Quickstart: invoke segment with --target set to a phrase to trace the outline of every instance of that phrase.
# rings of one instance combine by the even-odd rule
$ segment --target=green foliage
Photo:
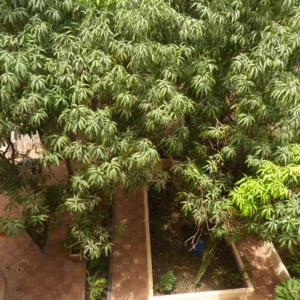
[[[17,233],[25,228],[24,223],[23,221],[15,218],[7,217],[2,217],[1,215],[0,222],[0,229],[1,231],[9,236],[13,236],[17,234]]]
[[[242,215],[246,217],[252,217],[256,214],[259,214],[261,218],[265,218],[270,219],[273,212],[273,207],[272,203],[275,200],[283,200],[289,198],[290,194],[288,187],[288,185],[295,183],[299,180],[300,171],[299,166],[290,165],[288,166],[277,166],[271,162],[265,161],[261,165],[257,172],[258,176],[255,178],[246,176],[241,180],[236,183],[237,187],[230,194],[232,201],[240,210]]]
[[[295,263],[294,264],[293,263],[291,267],[291,271],[294,275],[295,273],[295,276],[300,277],[300,263]]]
[[[44,152],[40,163],[44,167],[68,162],[69,181],[65,183],[64,194],[56,205],[57,210],[69,212],[73,217],[71,232],[87,256],[96,257],[109,250],[109,234],[107,226],[112,197],[117,187],[124,188],[153,184],[162,190],[170,180],[176,184],[184,214],[199,226],[204,226],[219,236],[238,226],[240,217],[250,218],[249,225],[257,227],[256,216],[270,221],[272,216],[279,218],[276,230],[272,222],[272,236],[286,232],[284,224],[290,229],[296,217],[296,211],[290,222],[285,219],[295,198],[288,192],[295,169],[287,164],[298,163],[300,83],[299,59],[300,49],[300,0],[272,0],[268,1],[244,0],[180,1],[146,0],[90,1],[52,0],[4,0],[0,4],[0,143],[5,148],[0,151],[0,174],[3,174],[2,161],[9,162],[13,174],[20,174],[15,151],[10,139],[11,133],[32,135],[38,133],[43,144]],[[20,185],[29,190],[27,198],[17,200],[16,191],[21,187],[8,185],[14,203],[28,206],[28,222],[36,224],[45,223],[50,213],[49,206],[45,200],[43,182],[28,182]],[[248,176],[241,183],[241,188],[233,191],[235,209],[227,196],[242,173],[250,175],[251,168],[266,160],[279,165],[268,165],[277,175],[271,173]],[[160,169],[157,162],[162,158],[170,158],[180,162],[168,173]],[[244,203],[244,198],[237,192],[246,193],[251,188],[256,192]],[[1,177],[1,188],[7,182],[17,176]],[[286,207],[282,210],[273,208],[280,203]],[[283,179],[288,172],[291,179]]]
[[[84,257],[87,259],[96,259],[102,256],[108,256],[111,250],[112,245],[110,241],[110,236],[107,228],[103,226],[105,218],[102,214],[96,210],[85,214],[80,214],[74,218],[70,234],[74,241],[74,245],[79,245],[83,250]]]
[[[220,237],[223,236],[224,232],[222,228],[224,223],[230,218],[229,210],[231,206],[229,202],[223,197],[228,178],[223,177],[218,174],[215,174],[215,170],[210,168],[216,167],[213,160],[206,167],[208,168],[202,168],[194,162],[189,162],[186,164],[179,164],[174,166],[173,170],[176,180],[178,180],[178,188],[180,192],[178,194],[178,199],[182,204],[182,211],[187,218],[192,218],[198,227],[203,227],[207,229],[213,229],[215,234]]]
[[[107,282],[108,274],[109,263],[108,259],[101,257],[103,258],[94,259],[87,261],[87,281],[89,297],[91,299],[97,300],[100,299],[105,298],[108,287],[108,280]]]
[[[299,300],[300,298],[300,281],[296,279],[289,279],[280,285],[276,287],[275,297],[274,300]]]
[[[169,271],[160,276],[159,282],[156,288],[159,292],[164,293],[169,293],[173,291],[175,287],[176,279],[175,275],[174,275],[173,271]]]
[[[91,260],[88,261],[87,269],[88,267],[88,272],[92,275],[98,273],[104,274],[108,273],[109,263],[108,264],[108,259],[105,260],[102,258],[99,259]]]
[[[103,295],[107,287],[107,280],[104,278],[100,278],[89,276],[87,280],[90,293],[90,299],[92,300],[96,300],[100,299]]]
[[[251,232],[254,232],[269,240],[272,239],[279,241],[280,245],[284,247],[286,246],[291,250],[300,244],[299,236],[300,228],[298,220],[300,216],[299,211],[300,206],[299,193],[294,193],[297,191],[299,183],[299,166],[295,165],[278,166],[271,162],[267,161],[263,161],[258,169],[256,177],[245,177],[239,181],[230,195],[232,204],[238,208],[246,223],[245,228]]]
[[[195,281],[195,285],[199,285],[200,284],[202,279],[209,267],[213,259],[214,258],[218,243],[218,240],[211,238],[207,244],[201,258],[201,263],[198,270]]]

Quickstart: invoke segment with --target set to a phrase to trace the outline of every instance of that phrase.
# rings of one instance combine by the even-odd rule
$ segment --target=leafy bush
[[[104,278],[98,278],[93,276],[89,276],[91,277],[88,277],[88,284],[90,292],[90,299],[93,300],[99,300],[101,296],[103,296],[107,286],[107,280]]]
[[[297,182],[299,175],[299,167],[294,165],[282,166],[278,166],[269,161],[264,161],[260,166],[257,172],[257,177],[245,177],[241,180],[237,182],[237,186],[231,193],[232,202],[240,209],[242,215],[246,217],[252,217],[258,213],[262,219],[271,217],[274,211],[272,204],[273,200],[283,200],[289,198],[289,193],[288,184]]]
[[[294,279],[289,279],[280,285],[276,287],[275,298],[274,300],[300,300],[300,280]]]
[[[88,261],[87,264],[88,273],[92,275],[93,274],[100,274],[105,277],[107,277],[109,266],[109,261],[108,257],[104,258],[103,258],[91,260]]]
[[[266,239],[277,240],[281,247],[286,247],[293,251],[300,243],[300,238],[298,233],[300,229],[300,225],[298,221],[300,217],[300,194],[296,193],[300,178],[299,166],[292,164],[281,166],[269,161],[260,162],[256,176],[246,176],[241,180],[237,182],[236,186],[230,194],[230,199],[234,208],[239,211],[238,217],[240,222],[242,215],[244,223],[243,230],[256,233]]]
[[[160,276],[160,279],[158,284],[156,288],[159,292],[164,293],[169,293],[173,291],[175,286],[176,278],[173,272],[174,271],[169,271],[164,274]]]
[[[292,273],[296,276],[299,277],[300,277],[300,263],[296,263],[292,264],[290,268]]]
[[[15,150],[10,138],[12,133],[34,135],[37,131],[44,146],[43,165],[57,165],[67,162],[69,176],[66,191],[58,207],[73,216],[71,233],[84,249],[85,256],[96,259],[109,250],[110,235],[107,230],[107,218],[96,213],[108,210],[116,187],[149,185],[154,181],[159,189],[164,188],[169,180],[176,182],[184,213],[199,226],[208,226],[220,235],[241,224],[240,219],[230,222],[230,217],[236,213],[252,226],[255,205],[259,206],[259,214],[254,216],[254,226],[262,214],[269,219],[272,212],[269,204],[276,195],[281,200],[287,191],[281,179],[276,188],[264,192],[266,204],[263,208],[255,196],[240,210],[232,209],[226,196],[242,173],[250,174],[249,162],[267,160],[282,164],[299,162],[299,150],[295,144],[299,141],[300,123],[300,67],[299,63],[300,45],[300,19],[299,0],[254,1],[236,0],[187,1],[179,0],[64,0],[1,0],[0,5],[0,132],[0,160],[15,166]],[[31,223],[45,223],[51,212],[37,184],[32,190],[36,195],[19,202],[30,208],[27,215]],[[158,159],[167,157],[181,161],[171,172],[173,178],[157,167]],[[14,220],[4,219],[5,232],[15,233],[24,225]],[[293,227],[298,222],[297,218],[288,219],[289,204],[279,226]],[[261,184],[247,177],[247,182],[259,191]],[[0,185],[5,187],[11,176],[0,176]],[[284,243],[300,243],[291,233]],[[283,233],[270,223],[273,237]],[[236,205],[241,208],[241,201],[237,198]]]

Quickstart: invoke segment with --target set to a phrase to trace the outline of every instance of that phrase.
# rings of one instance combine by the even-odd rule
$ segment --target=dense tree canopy
[[[300,0],[190,0],[116,0],[112,1],[5,0],[0,3],[0,141],[10,147],[10,132],[34,134],[38,132],[45,150],[42,161],[45,166],[67,161],[70,180],[57,207],[74,215],[72,235],[82,243],[87,255],[96,257],[109,247],[103,211],[109,204],[116,187],[154,184],[156,188],[163,189],[169,181],[175,183],[184,214],[192,219],[197,226],[206,226],[218,235],[235,232],[243,228],[257,233],[262,219],[265,224],[264,237],[272,238],[284,233],[283,244],[291,246],[296,222],[298,211],[291,223],[292,230],[272,227],[272,219],[291,217],[288,210],[299,206],[299,197],[296,190],[299,174],[295,159],[299,141],[300,117]],[[51,210],[42,190],[31,184],[32,196],[18,201],[27,205],[29,216],[42,224]],[[21,176],[20,166],[3,152],[1,156],[2,173],[9,167]],[[173,159],[176,163],[170,172],[162,170],[157,162],[163,158]],[[254,173],[259,168],[258,176],[247,177],[233,190],[234,183],[246,173]],[[266,195],[256,195],[255,184],[260,184]],[[273,184],[274,179],[279,186],[266,192],[266,185]],[[3,220],[4,227],[12,226],[13,220]],[[278,175],[277,179],[265,177],[274,173]],[[300,244],[299,236],[294,244]]]

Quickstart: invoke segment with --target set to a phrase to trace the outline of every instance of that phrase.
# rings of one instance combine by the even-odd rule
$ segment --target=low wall
[[[209,291],[193,293],[175,294],[171,295],[155,296],[151,299],[156,300],[246,300],[253,293],[253,289],[249,288],[242,288],[238,289],[232,289],[216,291]]]
[[[5,288],[5,279],[1,273],[0,274],[0,300],[4,300]]]
[[[291,278],[291,277],[286,267],[282,261],[281,258],[278,253],[273,244],[274,243],[265,242],[265,246],[267,250],[268,249],[269,256],[269,260],[280,282],[284,281]]]

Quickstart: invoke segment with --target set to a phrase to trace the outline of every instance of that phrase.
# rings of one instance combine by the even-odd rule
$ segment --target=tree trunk
[[[68,177],[71,178],[74,174],[73,168],[70,160],[68,159],[65,160],[65,161],[68,173]]]

